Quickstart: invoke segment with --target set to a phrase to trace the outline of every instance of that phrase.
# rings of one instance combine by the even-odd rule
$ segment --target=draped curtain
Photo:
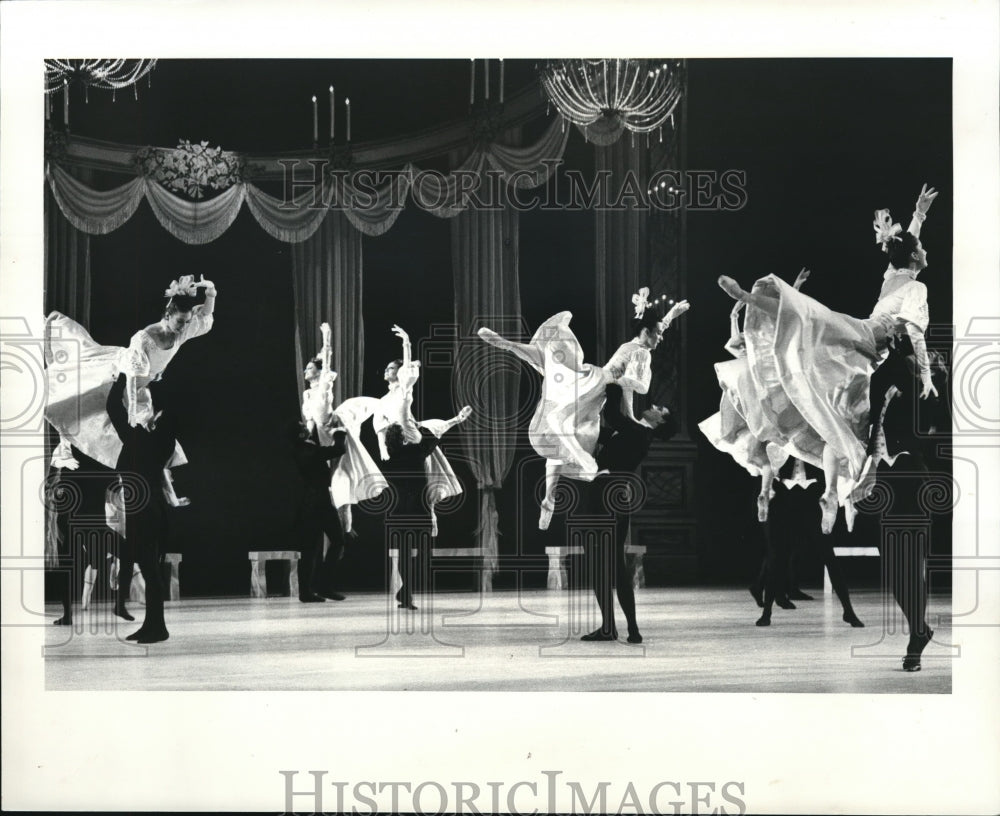
[[[408,200],[440,218],[453,218],[469,206],[456,173],[495,173],[504,183],[524,190],[545,183],[564,152],[569,132],[556,117],[538,143],[524,149],[490,143],[477,146],[459,168],[447,176],[408,164],[396,171],[359,170],[326,174],[324,162],[304,162],[290,178],[289,192],[298,192],[287,200],[273,196],[247,181],[237,183],[209,200],[191,201],[170,192],[152,178],[140,176],[112,190],[98,191],[79,181],[57,164],[51,163],[46,167],[47,180],[60,209],[74,227],[89,234],[107,234],[126,223],[145,198],[161,225],[180,240],[194,245],[213,241],[230,227],[244,204],[265,231],[279,241],[295,243],[307,240],[319,229],[329,208],[343,213],[353,228],[368,236],[382,235],[393,225]]]
[[[321,346],[319,327],[322,322],[331,323],[332,367],[339,374],[334,385],[335,403],[360,394],[363,380],[364,334],[362,311],[362,236],[348,222],[343,213],[330,210],[310,239],[292,245],[292,269],[295,312],[296,356],[299,371],[303,370],[305,363],[317,354]]]
[[[468,210],[453,219],[451,235],[455,296],[455,321],[459,328],[459,338],[470,338],[459,344],[453,382],[460,402],[472,404],[476,410],[462,438],[480,494],[479,544],[483,552],[482,589],[490,591],[498,562],[498,517],[496,495],[511,466],[514,451],[512,419],[517,411],[520,371],[517,366],[496,365],[497,353],[473,335],[482,324],[497,327],[499,318],[520,316],[520,299],[518,273],[519,229],[518,212],[506,207],[499,210]]]
[[[619,345],[632,337],[631,324],[634,314],[631,298],[642,285],[650,285],[649,274],[648,232],[649,212],[641,208],[641,203],[625,195],[620,207],[595,209],[595,253],[597,336],[597,361],[606,361]],[[615,197],[622,190],[628,191],[631,178],[639,185],[645,185],[649,177],[649,151],[644,145],[632,147],[630,138],[621,138],[611,145],[595,147],[595,162],[597,174],[610,170],[609,187]]]
[[[44,200],[44,241],[45,277],[44,310],[46,314],[52,311],[60,311],[85,326],[89,325],[91,291],[90,252],[90,236],[77,229],[68,221],[56,204],[51,192],[46,190]]]

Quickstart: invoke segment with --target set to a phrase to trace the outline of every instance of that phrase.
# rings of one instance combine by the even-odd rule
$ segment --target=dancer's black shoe
[[[300,596],[299,600],[303,603],[314,603],[325,602],[326,598],[323,597],[317,594],[308,594],[310,595]]]
[[[618,632],[614,629],[608,632],[601,628],[581,637],[581,641],[613,641],[618,639]]]
[[[757,584],[749,586],[749,592],[753,597],[758,607],[763,608],[764,606],[763,589]]]
[[[909,672],[921,671],[921,656],[923,651],[933,636],[933,631],[928,629],[926,635],[920,636],[911,634],[907,649],[907,653],[903,660],[902,670]]]
[[[775,598],[775,604],[781,608],[787,610],[796,609],[796,606],[789,600],[787,596],[783,596]]]
[[[68,626],[72,625],[72,617],[70,614],[66,614],[61,617],[53,621],[53,625],[60,626]]]
[[[630,629],[627,638],[627,642],[631,644],[640,644],[643,642],[643,638],[637,629]]]
[[[142,632],[140,630],[140,636],[136,638],[136,642],[143,644],[153,643],[165,641],[169,638],[169,633],[165,628]]]
[[[127,610],[124,604],[116,604],[113,611],[115,615],[127,621],[134,621],[135,619]]]
[[[754,624],[759,627],[765,627],[770,626],[771,622],[771,616],[768,614],[763,614]]]
[[[788,593],[787,597],[791,600],[809,601],[814,600],[813,596],[808,595],[799,589],[794,589]]]
[[[855,628],[864,628],[864,624],[856,615],[852,609],[848,610],[845,610],[842,617],[843,621],[848,623]]]
[[[404,609],[413,610],[417,610],[417,608],[411,601],[406,603],[399,603],[397,608]]]
[[[346,600],[346,596],[340,593],[330,591],[332,592],[326,592],[320,593],[324,598],[335,601],[341,601]]]

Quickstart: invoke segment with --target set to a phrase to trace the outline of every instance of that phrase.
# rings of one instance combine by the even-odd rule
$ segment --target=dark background
[[[686,151],[688,169],[746,171],[748,202],[739,212],[691,211],[686,218],[687,296],[693,306],[686,320],[688,433],[699,445],[696,478],[700,581],[745,581],[759,560],[755,480],[704,441],[695,424],[718,408],[719,393],[712,363],[725,359],[730,301],[714,283],[722,273],[746,286],[771,272],[791,280],[803,265],[814,271],[804,291],[836,310],[866,317],[876,300],[886,262],[875,243],[871,223],[874,209],[887,206],[905,229],[923,181],[941,190],[921,237],[930,259],[922,278],[929,290],[932,320],[931,345],[950,347],[952,204],[951,66],[950,60],[695,60],[687,62]],[[137,329],[159,319],[165,285],[181,274],[206,275],[220,290],[214,330],[177,354],[164,381],[182,399],[182,441],[191,464],[174,471],[179,494],[192,498],[192,506],[174,513],[169,550],[184,553],[184,594],[245,594],[248,584],[247,550],[288,547],[297,480],[280,431],[297,414],[302,382],[295,365],[290,247],[268,237],[245,209],[221,239],[203,246],[188,246],[163,231],[144,202],[130,222],[109,235],[92,238],[93,304],[89,330],[100,343],[125,345]],[[311,95],[320,98],[320,133],[328,130],[327,86],[351,97],[354,141],[390,139],[467,114],[469,61],[257,61],[161,60],[137,103],[130,94],[91,93],[89,102],[72,97],[71,124],[76,135],[138,145],[174,146],[179,139],[204,140],[230,150],[269,152],[309,148],[312,122]],[[398,354],[398,341],[388,330],[395,321],[407,328],[417,353],[433,327],[453,321],[450,225],[410,204],[386,235],[364,239],[365,395],[381,395],[383,365]],[[593,213],[533,211],[520,216],[520,278],[524,318],[532,329],[553,313],[568,308],[585,351],[594,349]],[[501,553],[540,555],[547,541],[534,528],[536,505],[520,514],[516,461],[500,499]],[[363,543],[345,561],[346,588],[376,588],[383,582],[381,517],[354,512]],[[455,413],[447,376],[428,371],[417,390],[417,417],[448,417]],[[472,546],[478,511],[473,491],[441,523],[440,546]],[[592,171],[594,150],[573,130],[564,167]],[[535,61],[506,61],[507,95],[535,81]],[[934,552],[950,553],[949,518],[935,528]],[[850,544],[875,544],[871,520],[862,518]],[[472,483],[454,438],[446,445],[460,477]],[[527,453],[526,473],[541,476],[541,462]],[[528,143],[546,126],[541,120],[524,129]],[[809,580],[819,580],[813,558],[802,566]]]

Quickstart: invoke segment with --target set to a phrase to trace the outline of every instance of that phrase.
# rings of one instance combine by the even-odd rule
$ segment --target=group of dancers
[[[718,285],[735,300],[727,349],[734,359],[715,366],[723,393],[719,412],[699,424],[709,441],[761,481],[756,511],[759,522],[774,525],[772,502],[777,490],[791,494],[818,481],[804,476],[806,464],[821,471],[820,528],[829,534],[842,506],[848,529],[853,529],[857,503],[869,495],[880,467],[893,465],[882,399],[918,390],[920,399],[938,395],[924,338],[929,318],[926,287],[916,278],[928,263],[918,235],[937,192],[923,186],[907,232],[884,209],[875,212],[876,239],[889,258],[881,291],[870,318],[861,319],[834,312],[800,291],[810,274],[804,268],[791,286],[773,274],[758,280],[749,292],[727,276]],[[211,281],[182,277],[167,290],[168,303],[162,320],[136,333],[128,348],[99,346],[77,323],[56,312],[47,319],[48,404],[45,416],[61,436],[51,462],[64,481],[79,467],[76,451],[114,472],[136,475],[148,488],[142,502],[131,501],[117,527],[125,542],[115,612],[131,620],[124,605],[133,559],[146,582],[146,620],[130,638],[147,643],[166,639],[158,559],[164,543],[168,507],[186,503],[173,492],[169,468],[187,461],[175,437],[171,406],[158,404],[156,383],[182,344],[211,330],[217,290]],[[630,503],[608,500],[613,491],[628,490],[651,444],[677,430],[669,410],[655,405],[637,413],[634,398],[650,392],[653,354],[667,329],[691,304],[653,297],[645,287],[633,296],[634,331],[603,366],[589,364],[570,326],[571,312],[560,312],[543,323],[526,344],[507,339],[484,327],[477,332],[486,343],[517,356],[542,376],[542,394],[529,427],[530,444],[545,461],[545,488],[537,526],[547,529],[556,510],[557,487],[561,477],[584,483],[584,504],[594,515],[605,515],[614,534],[586,550],[602,624],[583,640],[617,640],[612,593],[616,588],[631,643],[641,643],[631,582],[625,575],[624,548],[629,526]],[[355,536],[351,507],[393,487],[396,514],[427,525],[431,536],[438,534],[434,504],[463,490],[439,444],[440,437],[472,415],[468,405],[450,420],[415,420],[411,406],[420,371],[405,330],[392,326],[402,343],[402,356],[385,367],[386,393],[380,397],[353,396],[336,404],[329,325],[321,325],[322,351],[305,365],[301,420],[290,424],[289,438],[304,487],[296,516],[305,564],[299,585],[302,602],[344,599],[334,588],[336,567],[346,542]],[[911,628],[904,669],[919,670],[920,654],[933,634],[925,622],[926,585],[919,553],[898,576],[892,588]],[[772,603],[792,606],[785,566],[792,526],[775,535],[753,593],[764,611],[757,625],[769,625]],[[399,550],[399,608],[414,609],[408,552]],[[847,623],[861,627],[841,578],[833,578]],[[378,440],[378,463],[361,442],[361,426],[370,418]],[[72,621],[68,588],[58,625]],[[51,537],[59,543],[60,526],[54,523]],[[52,548],[65,558],[67,544]]]

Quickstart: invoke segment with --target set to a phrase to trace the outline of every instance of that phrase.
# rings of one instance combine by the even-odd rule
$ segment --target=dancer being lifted
[[[920,227],[937,192],[923,185],[908,232],[892,222],[888,210],[877,210],[874,224],[877,240],[890,259],[878,301],[869,319],[859,319],[830,310],[772,275],[757,280],[751,293],[744,291],[732,277],[720,276],[718,285],[732,297],[748,304],[744,325],[754,393],[744,400],[757,399],[766,417],[782,434],[781,446],[789,453],[823,469],[826,485],[821,501],[823,533],[832,532],[839,504],[844,506],[849,529],[853,527],[855,498],[863,496],[861,485],[872,465],[867,453],[869,429],[869,396],[871,371],[880,364],[895,333],[905,333],[911,341],[920,372],[922,399],[938,394],[932,382],[924,335],[929,319],[926,286],[915,279],[927,265],[927,256],[919,240]]]
[[[450,420],[414,420],[411,408],[414,388],[419,376],[420,362],[412,360],[411,345],[407,333],[396,324],[391,329],[402,341],[403,358],[391,361],[386,367],[384,377],[388,385],[388,392],[380,399],[359,397],[347,400],[337,408],[337,413],[348,427],[356,427],[371,415],[377,436],[381,458],[387,462],[391,456],[391,449],[387,444],[387,432],[391,425],[398,424],[403,428],[408,444],[421,442],[420,428],[425,429],[438,438],[450,429],[463,422],[473,413],[471,407],[466,406]],[[462,493],[463,489],[444,453],[437,446],[425,457],[424,468],[427,479],[427,494],[433,536],[437,536],[438,530],[434,505],[445,499]]]
[[[651,352],[659,345],[663,333],[677,317],[689,309],[687,300],[676,303],[662,320],[658,316],[654,306],[665,298],[648,301],[649,288],[644,287],[632,298],[635,305],[634,337],[621,345],[602,368],[585,363],[582,348],[569,326],[572,315],[569,311],[560,312],[544,322],[527,344],[509,341],[487,328],[480,328],[478,334],[487,343],[514,353],[542,375],[542,395],[529,427],[529,439],[536,452],[546,460],[546,488],[539,519],[539,529],[548,529],[555,506],[555,494],[560,475],[591,482],[599,471],[594,457],[600,430],[600,418],[607,386],[614,382],[622,389],[622,414],[634,422],[633,393],[648,393],[651,374]]]
[[[716,373],[723,392],[719,411],[699,424],[699,428],[716,448],[730,455],[752,475],[760,477],[761,486],[757,501],[759,522],[767,521],[769,503],[774,494],[772,487],[777,470],[788,460],[788,454],[777,443],[784,441],[781,429],[771,423],[756,397],[750,368],[748,364],[745,336],[739,325],[739,315],[746,303],[739,299],[730,313],[730,337],[724,347],[735,359],[715,364]],[[792,286],[799,291],[811,272],[803,267]]]
[[[304,377],[309,386],[302,395],[302,416],[310,436],[314,435],[320,446],[334,445],[334,434],[342,435],[344,451],[333,470],[330,483],[331,497],[346,535],[353,534],[351,507],[363,500],[375,498],[387,487],[388,483],[360,440],[360,426],[375,407],[366,408],[356,400],[364,398],[349,399],[335,407],[333,388],[338,373],[332,369],[331,328],[325,321],[320,327],[323,344],[319,355],[308,362],[304,371]]]
[[[169,298],[161,320],[135,333],[127,348],[98,345],[81,325],[59,312],[53,312],[46,318],[45,333],[48,399],[44,416],[60,434],[60,443],[53,454],[52,467],[74,469],[80,467],[70,446],[109,468],[115,468],[122,450],[122,441],[108,415],[106,400],[120,372],[126,375],[124,403],[128,423],[133,427],[145,423],[153,414],[149,383],[158,380],[183,344],[211,330],[217,290],[213,282],[203,278],[195,283],[193,276],[182,276],[171,284],[164,294]],[[173,492],[169,468],[187,462],[179,443],[167,464],[163,486],[171,505],[186,505],[187,499],[178,499]],[[204,302],[197,306],[198,289],[204,289]]]

